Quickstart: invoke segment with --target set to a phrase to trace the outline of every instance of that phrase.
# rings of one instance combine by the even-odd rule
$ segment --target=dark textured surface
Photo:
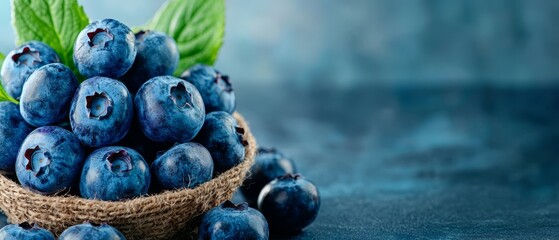
[[[236,86],[239,109],[247,118],[259,143],[264,146],[275,146],[294,158],[301,172],[318,185],[322,198],[322,205],[317,220],[303,232],[291,239],[554,239],[559,233],[559,88],[513,90],[509,89],[474,88],[396,89],[369,87],[350,89],[338,89],[326,87],[305,91],[282,86],[247,86]]]
[[[369,87],[343,90],[324,87],[310,91],[300,91],[284,87],[246,87],[237,87],[239,98],[239,110],[245,114],[260,145],[278,147],[294,158],[301,172],[318,185],[323,201],[317,220],[295,239],[545,239],[559,237],[559,89],[526,89],[522,90],[479,88],[393,89]]]

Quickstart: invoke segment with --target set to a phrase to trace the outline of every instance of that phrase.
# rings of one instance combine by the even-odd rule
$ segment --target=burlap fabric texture
[[[127,239],[166,239],[175,238],[179,235],[187,240],[194,230],[202,214],[232,197],[233,193],[242,183],[254,160],[256,149],[256,142],[243,117],[237,113],[233,113],[241,127],[245,128],[245,138],[248,142],[244,161],[238,165],[207,182],[193,189],[187,189],[165,192],[120,202],[113,202],[85,199],[74,196],[46,196],[27,190],[12,180],[0,174],[0,207],[12,223],[29,222],[34,222],[58,235],[65,229],[70,226],[88,221],[95,223],[106,222],[123,232]]]

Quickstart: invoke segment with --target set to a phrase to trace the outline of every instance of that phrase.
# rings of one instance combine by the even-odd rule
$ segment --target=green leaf
[[[160,8],[152,19],[147,23],[146,28],[166,33],[176,41],[180,54],[180,60],[175,74],[178,75],[188,68],[197,63],[202,63],[212,65],[217,58],[218,53],[223,41],[225,22],[225,4],[224,0],[169,0]]]
[[[0,86],[0,102],[3,101],[10,101],[16,104],[20,103],[19,102],[8,95],[5,91],[1,85]]]
[[[49,45],[57,52],[61,59],[62,63],[68,66],[76,73],[78,72],[73,63],[73,46],[79,32],[89,24],[89,19],[85,13],[82,6],[79,5],[77,0],[11,0],[12,20],[12,25],[16,35],[16,44],[20,45],[28,41],[35,40],[41,41]]]
[[[2,53],[0,53],[0,67],[1,67],[5,58],[5,55]]]

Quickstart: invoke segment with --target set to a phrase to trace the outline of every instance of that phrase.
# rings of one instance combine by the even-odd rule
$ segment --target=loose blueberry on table
[[[113,144],[123,139],[130,127],[133,117],[133,104],[131,95],[123,83],[116,80],[104,77],[93,77],[82,82],[76,92],[72,101],[70,112],[70,121],[73,131],[83,144],[92,147],[100,147]]]
[[[137,54],[134,35],[130,28],[118,21],[113,19],[105,19],[93,22],[80,32],[75,43],[73,56],[74,62],[80,73],[83,77],[90,78],[96,76],[102,76],[112,78],[118,78],[125,74],[131,67]]]
[[[233,113],[236,106],[235,97],[229,76],[223,74],[214,68],[213,67],[201,64],[197,64],[186,71],[180,77],[191,83],[198,89],[204,101],[206,113],[217,111],[224,111],[229,113]]]
[[[209,150],[214,161],[214,173],[222,173],[243,161],[245,154],[245,147],[249,144],[244,138],[245,130],[240,126],[235,118],[227,112],[220,111],[216,112],[212,112],[207,115],[203,126],[195,141],[203,145]]]
[[[24,222],[20,224],[12,224],[4,226],[0,231],[0,239],[3,240],[55,240],[54,235],[49,231],[45,229],[41,228],[35,224],[31,225],[29,222]]]
[[[317,215],[320,207],[320,199],[317,187],[312,183],[299,174],[287,174],[277,178],[265,186],[260,193],[258,200],[258,208],[266,218],[273,232],[296,232],[301,230],[313,222]]]
[[[37,127],[51,125],[61,122],[67,118],[70,104],[73,96],[78,86],[78,80],[72,71],[65,65],[58,63],[51,63],[40,68],[31,74],[23,86],[22,93],[20,99],[20,111],[23,117],[29,124]]]
[[[51,126],[47,126],[38,128],[31,132],[26,138],[22,144],[17,158],[15,168],[17,177],[19,181],[23,186],[44,194],[51,194],[63,191],[69,189],[78,177],[84,158],[84,152],[76,136],[69,131],[59,127]]]
[[[32,41],[25,43],[10,52],[6,57],[2,65],[2,68],[0,73],[3,87],[10,96],[16,99],[20,97],[24,83],[33,72],[43,66],[50,63],[56,63],[60,62],[59,56],[56,53],[52,48],[44,43],[37,41]]]
[[[154,77],[168,75],[172,75],[176,68],[179,60],[179,54],[177,46],[175,42],[172,38],[161,32],[147,30],[145,31],[140,31],[135,34],[135,44],[137,48],[137,54],[132,66],[122,78],[131,93],[135,94],[142,84]]]
[[[142,156],[134,150],[126,147],[117,147],[113,146],[98,149],[93,152],[87,157],[82,170],[79,189],[82,197],[90,199],[96,199],[110,201],[115,201],[129,199],[147,194],[150,186],[151,178],[149,167]]]
[[[273,148],[259,148],[253,164],[251,167],[250,172],[240,188],[247,201],[252,205],[256,205],[257,199],[260,192],[265,185],[276,178],[289,173],[295,173],[296,171],[295,164],[291,159],[286,157],[283,153]]]
[[[200,130],[204,122],[205,113],[203,101],[197,89],[191,84],[179,78],[168,76],[159,76],[151,79],[142,85],[135,97],[134,102],[136,109],[137,115],[142,131],[150,140],[158,142],[176,142],[183,143],[192,140]]]
[[[212,177],[214,163],[208,150],[198,143],[183,143],[173,147],[156,159],[151,166],[151,172],[156,184],[163,189],[194,188],[203,183],[209,181]]]
[[[26,123],[21,116],[19,109],[17,105],[7,101],[0,102],[0,139],[5,139],[0,146],[0,170],[9,171],[14,171],[17,155],[21,145],[26,137],[33,129],[33,127]]]
[[[249,207],[247,203],[243,203],[236,205],[229,201],[227,201],[222,204],[208,211],[203,217],[198,230],[198,239],[203,240],[215,239],[226,240],[264,240],[269,238],[269,232],[268,224],[262,214],[255,209]]]
[[[107,224],[95,225],[86,222],[82,224],[72,226],[68,228],[62,232],[58,239],[61,240],[124,240],[126,239],[122,233],[117,229]]]

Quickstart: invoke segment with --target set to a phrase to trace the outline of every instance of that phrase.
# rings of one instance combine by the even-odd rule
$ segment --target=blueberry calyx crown
[[[38,63],[43,61],[40,57],[40,53],[36,50],[27,46],[25,46],[20,50],[12,56],[12,59],[17,65],[24,64],[28,66],[33,66],[36,62]]]
[[[235,204],[229,200],[228,200],[223,203],[222,208],[228,208],[240,211],[243,211],[248,209],[248,203],[244,202],[243,202],[239,204]]]
[[[94,31],[86,33],[89,39],[88,43],[90,47],[93,47],[97,45],[101,45],[106,46],[106,44],[114,39],[114,36],[106,29],[98,28]]]
[[[34,225],[32,225],[28,222],[23,222],[19,224],[18,225],[18,226],[26,230],[30,230],[30,229],[34,228]]]
[[[297,173],[297,174],[288,173],[284,175],[277,178],[279,180],[297,180],[303,177],[301,176],[303,175],[301,175]]]
[[[245,139],[244,138],[245,131],[244,128],[236,126],[235,128],[235,132],[236,132],[242,145],[246,147],[247,146],[249,145],[248,141]]]
[[[183,82],[179,82],[178,84],[170,88],[170,90],[169,97],[178,108],[186,108],[184,107],[192,108],[192,93],[186,89],[186,88]]]
[[[107,117],[111,114],[113,106],[113,102],[111,98],[107,94],[103,92],[95,92],[94,94],[86,97],[87,118],[102,119]]]
[[[49,152],[42,150],[38,145],[33,148],[30,148],[25,151],[24,156],[27,160],[26,170],[31,171],[35,173],[35,176],[39,176],[44,175],[51,161],[50,159],[51,157]]]
[[[107,154],[106,158],[107,164],[108,167],[111,172],[116,173],[122,174],[130,172],[132,169],[132,165],[131,158],[127,151],[125,150],[117,150],[119,151],[114,151]]]
[[[147,33],[152,32],[149,30],[142,30],[138,31],[135,35],[136,40],[138,40],[138,41],[142,39]]]
[[[229,76],[227,75],[223,75],[219,72],[217,72],[215,78],[215,83],[222,87],[225,92],[232,92],[233,90],[230,80]],[[224,86],[221,83],[220,85],[220,80],[223,80]]]

